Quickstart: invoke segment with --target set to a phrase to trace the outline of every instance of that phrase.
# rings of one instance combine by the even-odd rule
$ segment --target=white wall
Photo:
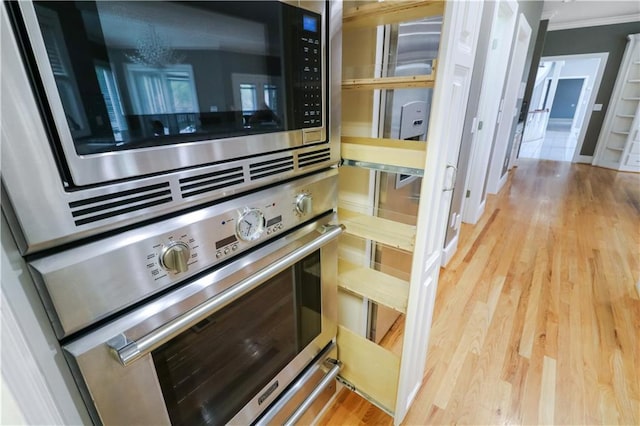
[[[592,83],[596,76],[600,60],[596,58],[592,58],[588,59],[574,59],[566,61],[565,62],[560,75],[560,78],[576,77],[589,76],[589,82]]]
[[[61,425],[91,424],[89,417],[54,334],[23,259],[18,251],[3,214],[0,225],[2,246],[1,255],[1,338],[2,408],[0,418],[0,424]]]

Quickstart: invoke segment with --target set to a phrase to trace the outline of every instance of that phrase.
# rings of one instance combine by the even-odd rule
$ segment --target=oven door
[[[248,424],[255,420],[336,337],[337,236],[342,232],[342,226],[328,225],[330,216],[321,223],[313,223],[277,241],[257,250],[143,306],[64,346],[65,351],[95,422],[107,424]]]
[[[316,0],[297,6],[274,0],[246,2],[229,1],[187,2],[145,1],[139,2],[111,1],[19,2],[20,18],[24,25],[23,38],[31,48],[26,56],[31,57],[42,83],[37,85],[44,114],[49,122],[53,146],[61,150],[72,186],[83,186],[271,153],[312,143],[326,142],[325,97],[325,2]]]

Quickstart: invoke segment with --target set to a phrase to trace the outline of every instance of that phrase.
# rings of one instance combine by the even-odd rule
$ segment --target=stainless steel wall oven
[[[337,9],[328,1],[264,1],[248,2],[98,1],[4,2],[0,8],[3,65],[2,208],[31,273],[55,333],[95,424],[235,424],[296,422],[316,397],[328,398],[340,366],[336,359],[337,237],[343,230],[336,222],[340,102],[340,19],[328,19]]]
[[[242,424],[297,419],[304,411],[304,401],[312,401],[327,386],[335,386],[333,379],[339,371],[334,341],[337,324],[337,238],[343,229],[335,223],[335,199],[337,192],[337,170],[333,169],[314,175],[96,241],[30,260],[30,267],[77,382],[96,424]]]
[[[3,96],[12,110],[3,109],[6,121],[16,125],[3,130],[3,152],[8,160],[3,163],[4,204],[12,206],[16,237],[23,253],[34,252],[133,224],[202,203],[216,201],[267,185],[322,170],[339,162],[337,134],[338,118],[329,108],[332,100],[328,4],[322,1],[177,1],[21,1],[2,4]]]

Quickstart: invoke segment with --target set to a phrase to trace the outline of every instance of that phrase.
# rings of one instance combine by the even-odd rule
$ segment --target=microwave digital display
[[[303,17],[303,30],[315,33],[317,32],[317,18],[311,16],[305,15]]]

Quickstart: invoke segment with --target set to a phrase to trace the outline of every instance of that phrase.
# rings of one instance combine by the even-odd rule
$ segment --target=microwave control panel
[[[322,36],[320,15],[305,11],[302,15],[302,28],[300,38],[301,71],[302,97],[302,118],[303,128],[318,127],[322,125],[322,64],[321,57],[322,45],[321,38]]]

